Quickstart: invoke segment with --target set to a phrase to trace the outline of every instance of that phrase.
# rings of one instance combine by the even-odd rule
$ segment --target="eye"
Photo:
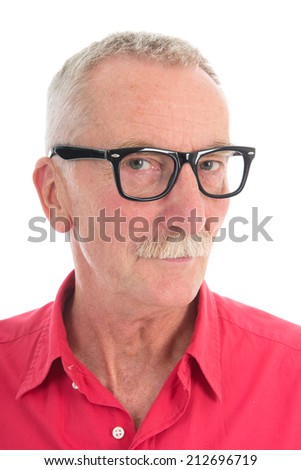
[[[131,169],[136,170],[147,170],[151,168],[151,164],[149,161],[142,159],[132,159],[126,162],[127,167],[128,165]]]
[[[212,160],[209,160],[201,162],[200,164],[200,168],[201,170],[210,171],[214,171],[218,170],[221,164],[221,162],[216,161]]]

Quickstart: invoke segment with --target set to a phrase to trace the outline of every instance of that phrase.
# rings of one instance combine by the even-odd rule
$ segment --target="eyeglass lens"
[[[121,185],[124,193],[131,197],[145,198],[157,196],[161,194],[168,188],[171,179],[174,175],[176,164],[174,160],[170,155],[147,151],[140,152],[129,154],[121,161],[119,169],[120,179]],[[230,194],[236,191],[240,187],[244,172],[244,159],[243,154],[235,150],[219,150],[200,157],[196,165],[199,182],[204,190],[209,194],[214,195],[221,195]]]

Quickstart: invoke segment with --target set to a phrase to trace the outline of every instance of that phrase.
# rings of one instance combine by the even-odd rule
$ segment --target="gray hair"
[[[110,35],[99,42],[95,42],[67,60],[65,64],[52,80],[48,92],[46,131],[46,151],[56,144],[74,144],[84,130],[89,124],[93,103],[86,98],[86,92],[89,86],[89,72],[105,58],[115,56],[134,56],[143,60],[150,60],[161,63],[186,67],[199,67],[208,74],[215,83],[219,84],[218,78],[206,59],[201,55],[199,51],[187,42],[181,39],[158,34],[142,32],[124,32]]]

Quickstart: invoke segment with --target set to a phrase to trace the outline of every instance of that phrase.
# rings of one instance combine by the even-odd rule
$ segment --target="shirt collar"
[[[198,304],[198,313],[196,321],[194,334],[186,353],[195,359],[198,365],[214,392],[221,401],[222,398],[221,373],[221,356],[220,333],[218,316],[218,312],[214,295],[209,289],[205,281],[204,281],[200,289]]]
[[[16,398],[20,398],[25,393],[41,384],[47,376],[53,362],[64,355],[70,357],[72,353],[68,345],[66,333],[63,320],[63,313],[64,307],[67,301],[72,295],[74,291],[75,279],[75,274],[73,270],[65,280],[61,286],[58,292],[54,302],[46,305],[38,310],[38,314],[43,317],[42,324],[39,330],[37,339],[33,346],[32,359],[24,379],[18,391]]]
[[[57,294],[55,301],[41,308],[39,313],[45,317],[33,354],[32,359],[24,379],[20,387],[16,398],[20,398],[25,393],[41,384],[47,376],[53,361],[59,358],[63,358],[66,365],[71,364],[74,358],[69,346],[63,321],[63,315],[64,305],[74,292],[75,278],[75,274],[73,270],[64,281]],[[191,343],[187,350],[186,355],[194,358],[197,362],[206,379],[219,399],[221,399],[221,374],[220,351],[220,338],[217,309],[213,293],[212,294],[204,281],[199,292],[198,314],[195,327],[195,331]],[[179,374],[182,375],[182,380],[187,382],[187,362],[182,360],[182,367],[179,368]]]

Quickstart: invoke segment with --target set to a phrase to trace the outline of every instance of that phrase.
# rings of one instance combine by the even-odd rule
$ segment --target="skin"
[[[135,254],[136,244],[128,238],[128,220],[138,215],[147,219],[151,225],[156,217],[188,217],[193,209],[203,222],[197,228],[205,228],[213,234],[221,224],[227,212],[228,201],[209,198],[200,193],[191,166],[185,164],[172,191],[161,200],[143,203],[126,200],[119,195],[115,186],[112,169],[108,162],[83,161],[71,162],[67,179],[54,159],[42,158],[37,163],[33,178],[47,217],[51,208],[55,208],[57,216],[63,216],[69,220],[71,229],[71,241],[76,273],[75,293],[65,310],[64,317],[69,343],[74,353],[113,394],[132,416],[135,427],[138,428],[169,374],[184,353],[192,337],[197,310],[197,294],[205,274],[207,258],[188,258],[176,260],[141,259]],[[219,87],[200,69],[165,65],[144,61],[131,57],[116,57],[107,59],[91,71],[89,97],[94,102],[90,129],[85,129],[74,144],[88,147],[107,148],[142,145],[187,152],[229,143],[228,114],[225,99]],[[74,237],[73,216],[79,216],[81,236],[88,233],[88,216],[97,217],[102,208],[106,208],[106,215],[113,215],[116,209],[121,208],[121,215],[127,217],[127,223],[122,224],[122,234],[127,238],[123,244],[113,238],[109,244],[98,238],[99,227],[95,226],[94,242],[80,243]],[[220,223],[208,225],[208,217],[218,217]],[[113,235],[113,224],[106,224],[106,235]],[[179,224],[187,232],[191,232],[191,224],[187,222]],[[55,229],[65,231],[65,226],[56,221]],[[166,225],[160,223],[160,233],[166,232]]]

